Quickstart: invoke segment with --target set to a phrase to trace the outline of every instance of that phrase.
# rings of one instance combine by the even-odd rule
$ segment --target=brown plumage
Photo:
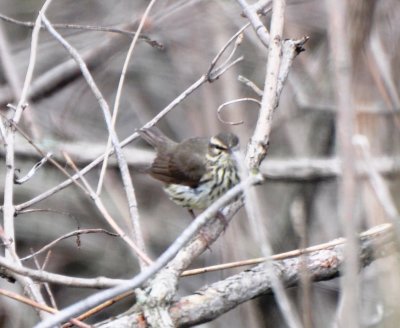
[[[165,183],[165,191],[173,201],[185,207],[192,208],[205,208],[211,203],[239,181],[236,165],[232,156],[232,150],[238,146],[238,139],[233,133],[220,133],[214,137],[208,138],[197,137],[188,139],[178,143],[166,137],[162,132],[155,128],[143,129],[139,131],[140,135],[150,144],[156,149],[157,155],[148,171],[151,176]]]
[[[180,184],[192,187],[196,187],[204,174],[206,169],[205,163],[209,140],[208,138],[194,138],[188,139],[180,143],[177,143],[168,138],[155,128],[140,130],[140,136],[156,149],[157,155],[149,170],[150,175],[156,179],[169,184]]]

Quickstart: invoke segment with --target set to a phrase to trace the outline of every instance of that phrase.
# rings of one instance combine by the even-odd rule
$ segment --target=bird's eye
[[[224,147],[219,145],[213,144],[212,143],[212,148],[213,146],[216,150],[217,149],[221,151],[225,151],[227,149]]]

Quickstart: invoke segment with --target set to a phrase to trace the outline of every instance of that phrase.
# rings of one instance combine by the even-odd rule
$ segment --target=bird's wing
[[[166,183],[180,184],[189,186],[196,187],[206,170],[205,164],[208,141],[206,138],[197,140],[189,139],[181,143],[177,151],[165,153],[160,152],[152,164],[151,173],[153,177]]]

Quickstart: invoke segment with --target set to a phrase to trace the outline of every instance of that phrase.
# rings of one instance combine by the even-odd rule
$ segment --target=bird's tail
[[[168,144],[174,143],[174,142],[165,136],[157,127],[153,126],[153,127],[141,129],[138,132],[143,139],[155,148],[158,149],[162,146],[168,146]]]

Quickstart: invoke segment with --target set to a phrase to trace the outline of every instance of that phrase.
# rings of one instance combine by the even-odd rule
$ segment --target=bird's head
[[[239,144],[239,140],[237,136],[235,134],[231,133],[221,132],[215,136],[211,137],[209,143],[208,149],[211,156],[217,156],[224,153],[230,153],[238,148]]]

